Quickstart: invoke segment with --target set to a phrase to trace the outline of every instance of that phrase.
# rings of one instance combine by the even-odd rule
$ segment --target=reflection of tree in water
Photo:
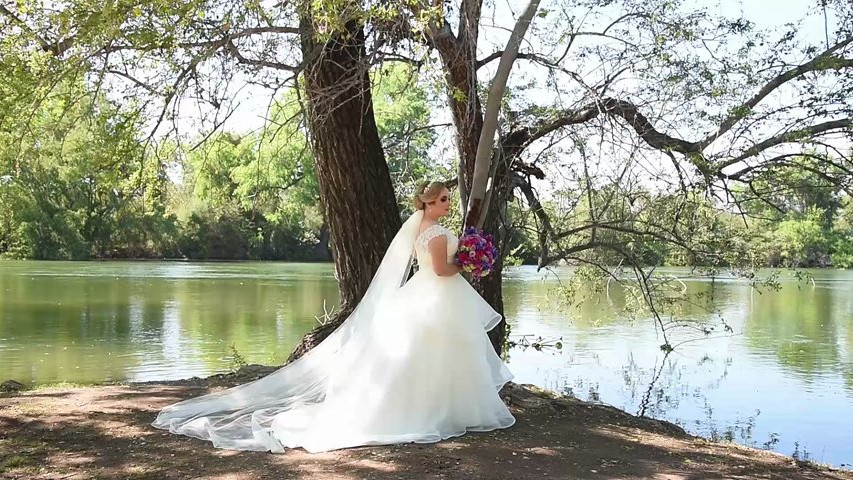
[[[600,386],[599,382],[591,381],[581,378],[576,378],[571,386],[566,380],[561,391],[563,394],[577,398],[584,398],[585,401],[595,403],[603,403],[600,392]],[[586,396],[584,397],[577,395],[577,392],[586,390]]]
[[[715,280],[718,272],[703,272],[699,270],[682,270],[650,268],[637,272],[617,266],[611,271],[600,268],[581,267],[565,271],[550,268],[546,270],[548,279],[552,280],[551,295],[546,296],[550,306],[564,312],[575,321],[577,327],[595,328],[607,325],[621,325],[645,322],[662,338],[661,351],[672,350],[682,344],[714,336],[729,335],[733,333],[725,312],[738,288],[728,284],[719,285]]]
[[[276,363],[285,358],[304,333],[314,326],[318,306],[326,299],[337,303],[338,292],[333,278],[317,274],[329,268],[324,265],[238,264],[197,264],[125,263],[53,264],[29,263],[16,270],[13,265],[0,271],[0,338],[5,338],[0,360],[9,378],[38,383],[62,381],[85,383],[142,378],[176,378],[227,371],[232,343],[251,362]]]
[[[209,344],[216,341],[216,348],[206,351],[197,360],[203,361],[213,372],[227,370],[232,345],[251,363],[282,363],[304,333],[316,326],[316,318],[325,302],[337,304],[337,290],[333,280],[312,278],[303,280],[276,282],[236,277],[216,280],[214,285],[193,281],[183,282],[176,286],[175,297],[181,307],[181,328],[191,344]]]
[[[704,417],[693,421],[692,431],[701,436],[713,441],[735,442],[740,444],[763,449],[780,451],[778,447],[782,437],[776,432],[768,432],[767,439],[755,438],[755,433],[757,421],[761,414],[761,410],[757,408],[753,414],[742,417],[738,417],[731,421],[724,422],[714,417],[714,408],[705,400],[703,411]],[[790,452],[782,452],[790,455],[797,460],[807,461],[811,460],[812,454],[798,441],[793,441],[794,450]]]
[[[727,441],[770,450],[776,450],[781,440],[779,433],[769,432],[766,438],[756,438],[756,427],[762,411],[756,409],[753,414],[727,419],[718,418],[709,397],[709,393],[720,388],[727,377],[734,362],[732,356],[716,360],[707,354],[699,359],[695,365],[685,364],[677,349],[670,353],[661,353],[651,367],[644,367],[631,355],[620,372],[626,389],[617,399],[603,398],[600,392],[600,382],[584,377],[577,377],[570,381],[566,380],[561,389],[563,393],[596,403],[612,403],[615,399],[624,403],[618,407],[630,411],[635,411],[638,416],[665,419],[683,427],[692,433],[714,441]],[[700,386],[691,385],[687,383],[689,369],[707,364],[721,362],[722,371],[710,378],[704,378]],[[678,417],[676,412],[685,401],[700,405],[701,417],[686,419]],[[810,455],[799,445],[801,458]]]
[[[747,445],[756,446],[756,442],[753,438],[753,433],[756,423],[756,419],[760,414],[760,410],[756,410],[754,414],[743,418],[737,418],[732,422],[725,424],[714,418],[714,412],[713,408],[705,398],[704,401],[704,419],[694,419],[694,430],[704,437],[714,441],[721,441],[736,442]]]
[[[654,366],[654,374],[640,402],[637,415],[642,417],[646,415],[650,405],[653,400],[652,397],[654,391],[654,402],[655,410],[659,410],[659,406],[663,404],[671,405],[673,408],[677,408],[678,397],[673,395],[665,395],[664,391],[672,391],[656,385],[660,378],[672,350],[665,352],[663,357],[660,361],[660,366]],[[666,376],[670,379],[677,377],[681,378],[680,371],[678,374]],[[676,400],[671,403],[666,401],[669,396]],[[622,375],[626,378],[629,378],[629,375]],[[654,411],[651,416],[655,416]]]
[[[668,276],[664,282],[669,289],[676,284],[680,287],[669,296],[665,302],[658,304],[658,314],[667,316],[663,326],[670,331],[673,344],[667,343],[651,368],[640,366],[631,353],[626,365],[622,366],[622,378],[626,387],[623,408],[636,411],[639,416],[664,417],[670,411],[678,408],[680,399],[693,395],[683,381],[683,368],[669,356],[679,347],[687,343],[725,336],[731,336],[732,332],[725,319],[725,306],[734,303],[735,288],[729,285],[719,285],[715,282],[689,280],[682,281],[676,277]],[[605,324],[629,323],[633,324],[640,315],[650,313],[642,308],[642,303],[630,300],[631,294],[623,282],[615,283],[603,293],[593,286],[563,283],[558,278],[557,299],[565,298],[574,299],[577,303],[561,305],[574,313],[576,328],[599,327]],[[727,366],[732,362],[729,357],[721,377],[710,381],[708,388],[717,389],[727,374]],[[577,382],[574,388],[565,386],[566,392],[570,394],[583,389]],[[717,333],[715,324],[725,326],[724,333]],[[710,362],[711,358],[706,356],[700,362]],[[596,319],[592,322],[584,322],[591,317]]]
[[[73,275],[77,265],[49,265],[36,274],[15,274],[14,267],[0,276],[4,294],[0,309],[0,338],[4,338],[4,350],[12,352],[13,360],[0,358],[6,376],[27,383],[55,382],[59,381],[88,382],[124,379],[124,371],[140,363],[127,341],[133,328],[130,321],[132,309],[130,299],[124,294],[128,287],[128,279],[82,279]],[[27,270],[39,268],[26,265]]]
[[[838,337],[843,339],[841,343],[843,347],[840,358],[841,368],[841,374],[843,378],[844,385],[853,401],[853,283],[851,283],[846,290],[839,290],[838,294],[833,296],[835,303],[833,307],[838,320],[837,325],[838,331]]]
[[[725,358],[723,371],[701,387],[692,388],[686,384],[684,372],[687,366],[680,366],[669,353],[665,353],[662,358],[657,359],[653,368],[647,369],[638,366],[633,357],[623,369],[623,378],[629,387],[632,403],[639,399],[636,415],[657,418],[668,418],[675,423],[688,428],[691,432],[714,441],[722,441],[735,442],[756,447],[771,449],[779,443],[779,435],[771,432],[769,438],[759,445],[760,439],[754,439],[754,431],[760,410],[756,410],[754,414],[725,422],[715,417],[713,408],[707,397],[707,392],[718,389],[727,377],[733,361],[731,357]],[[681,419],[672,417],[671,412],[677,410],[681,401],[686,398],[691,398],[702,402],[703,418],[694,419],[689,426]],[[710,356],[706,355],[697,362],[699,366],[714,361]]]
[[[604,383],[601,378],[611,376],[588,370],[576,377],[565,378],[556,386],[568,394],[592,401],[607,403],[643,416],[665,419],[679,424],[691,432],[714,440],[731,441],[790,454],[798,448],[804,457],[803,445],[794,446],[794,440],[822,441],[794,425],[796,420],[778,420],[771,399],[745,398],[742,405],[718,398],[730,383],[722,383],[731,377],[740,379],[739,368],[758,368],[787,379],[821,385],[842,383],[853,395],[853,299],[853,286],[848,273],[822,272],[815,283],[784,271],[746,281],[726,277],[711,283],[688,275],[682,270],[676,270],[684,281],[684,303],[670,305],[668,312],[673,318],[688,317],[729,321],[739,338],[721,341],[732,352],[730,358],[713,351],[695,360],[683,354],[687,347],[676,346],[674,352],[648,356],[646,352],[633,350],[637,355],[614,365],[598,362],[597,366],[620,375]],[[627,325],[652,328],[640,309],[633,317],[627,316],[625,292],[621,284],[613,283],[608,295],[581,281],[572,292],[575,303],[563,307],[571,321],[572,333],[564,336],[570,342],[568,350],[581,352],[585,356],[592,350],[605,348],[601,341],[589,342],[611,331],[633,331]],[[559,289],[553,288],[542,296],[552,304],[560,301]],[[708,338],[732,336],[723,334],[696,335],[695,345],[701,345]],[[673,345],[692,338],[670,338]],[[549,282],[567,289],[568,284],[557,281]],[[738,369],[730,368],[738,359]]]
[[[844,379],[844,383],[846,388],[853,394],[853,360],[849,360],[842,368],[842,375]],[[850,339],[848,339],[848,348],[847,352],[853,352],[853,341]]]
[[[751,314],[744,327],[746,345],[752,350],[763,355],[772,354],[781,366],[794,373],[810,384],[816,376],[839,371],[842,352],[839,351],[836,311],[833,307],[834,291],[829,288],[785,285],[779,292],[770,292],[760,295],[750,295],[748,303]],[[798,289],[797,294],[792,294],[794,287]]]
[[[630,409],[636,411],[638,416],[646,416],[656,418],[665,418],[670,411],[677,410],[682,399],[691,396],[688,385],[684,382],[684,368],[676,361],[672,361],[673,357],[671,352],[664,352],[662,356],[656,357],[654,365],[650,368],[644,368],[635,361],[633,355],[629,357],[629,363],[622,368],[622,376],[629,393]]]

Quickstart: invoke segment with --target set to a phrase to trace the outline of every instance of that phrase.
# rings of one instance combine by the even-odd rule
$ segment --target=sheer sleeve
[[[446,235],[446,229],[442,226],[438,224],[431,226],[422,232],[418,238],[417,243],[420,248],[424,250],[428,250],[428,243],[433,239],[439,236]]]

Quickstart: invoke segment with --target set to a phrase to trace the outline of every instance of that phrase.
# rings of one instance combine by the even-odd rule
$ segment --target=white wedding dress
[[[515,420],[497,393],[512,376],[492,347],[486,334],[501,318],[460,275],[441,277],[434,273],[427,242],[438,235],[447,238],[449,259],[456,253],[458,238],[438,224],[418,234],[423,213],[419,210],[406,221],[392,242],[362,301],[339,329],[301,358],[261,379],[228,390],[180,402],[162,410],[152,425],[177,433],[212,441],[216,447],[242,450],[275,451],[300,447],[312,453],[354,446],[413,442],[424,443],[435,442],[471,431],[487,431],[511,426]],[[420,268],[407,282],[413,250]]]

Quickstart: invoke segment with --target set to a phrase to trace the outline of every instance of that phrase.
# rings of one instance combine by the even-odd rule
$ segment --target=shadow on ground
[[[711,443],[685,434],[680,428],[669,423],[634,417],[617,409],[566,398],[550,398],[545,392],[510,384],[502,393],[519,420],[514,427],[500,432],[474,433],[436,444],[360,448],[310,455],[299,449],[277,454],[216,450],[206,442],[171,434],[149,427],[159,409],[171,403],[209,391],[202,378],[180,383],[76,388],[53,392],[34,392],[0,398],[0,479],[37,479],[241,479],[505,479],[550,478],[569,479],[853,479],[853,472],[825,469],[773,453],[726,444]],[[218,378],[209,383],[222,387],[240,382],[240,377]]]

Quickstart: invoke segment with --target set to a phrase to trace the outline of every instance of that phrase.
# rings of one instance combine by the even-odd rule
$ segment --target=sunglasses
[[[427,203],[431,205],[432,205],[436,203],[436,202],[445,203],[448,201],[449,197],[445,195],[443,196],[441,196],[438,200],[430,202]]]

